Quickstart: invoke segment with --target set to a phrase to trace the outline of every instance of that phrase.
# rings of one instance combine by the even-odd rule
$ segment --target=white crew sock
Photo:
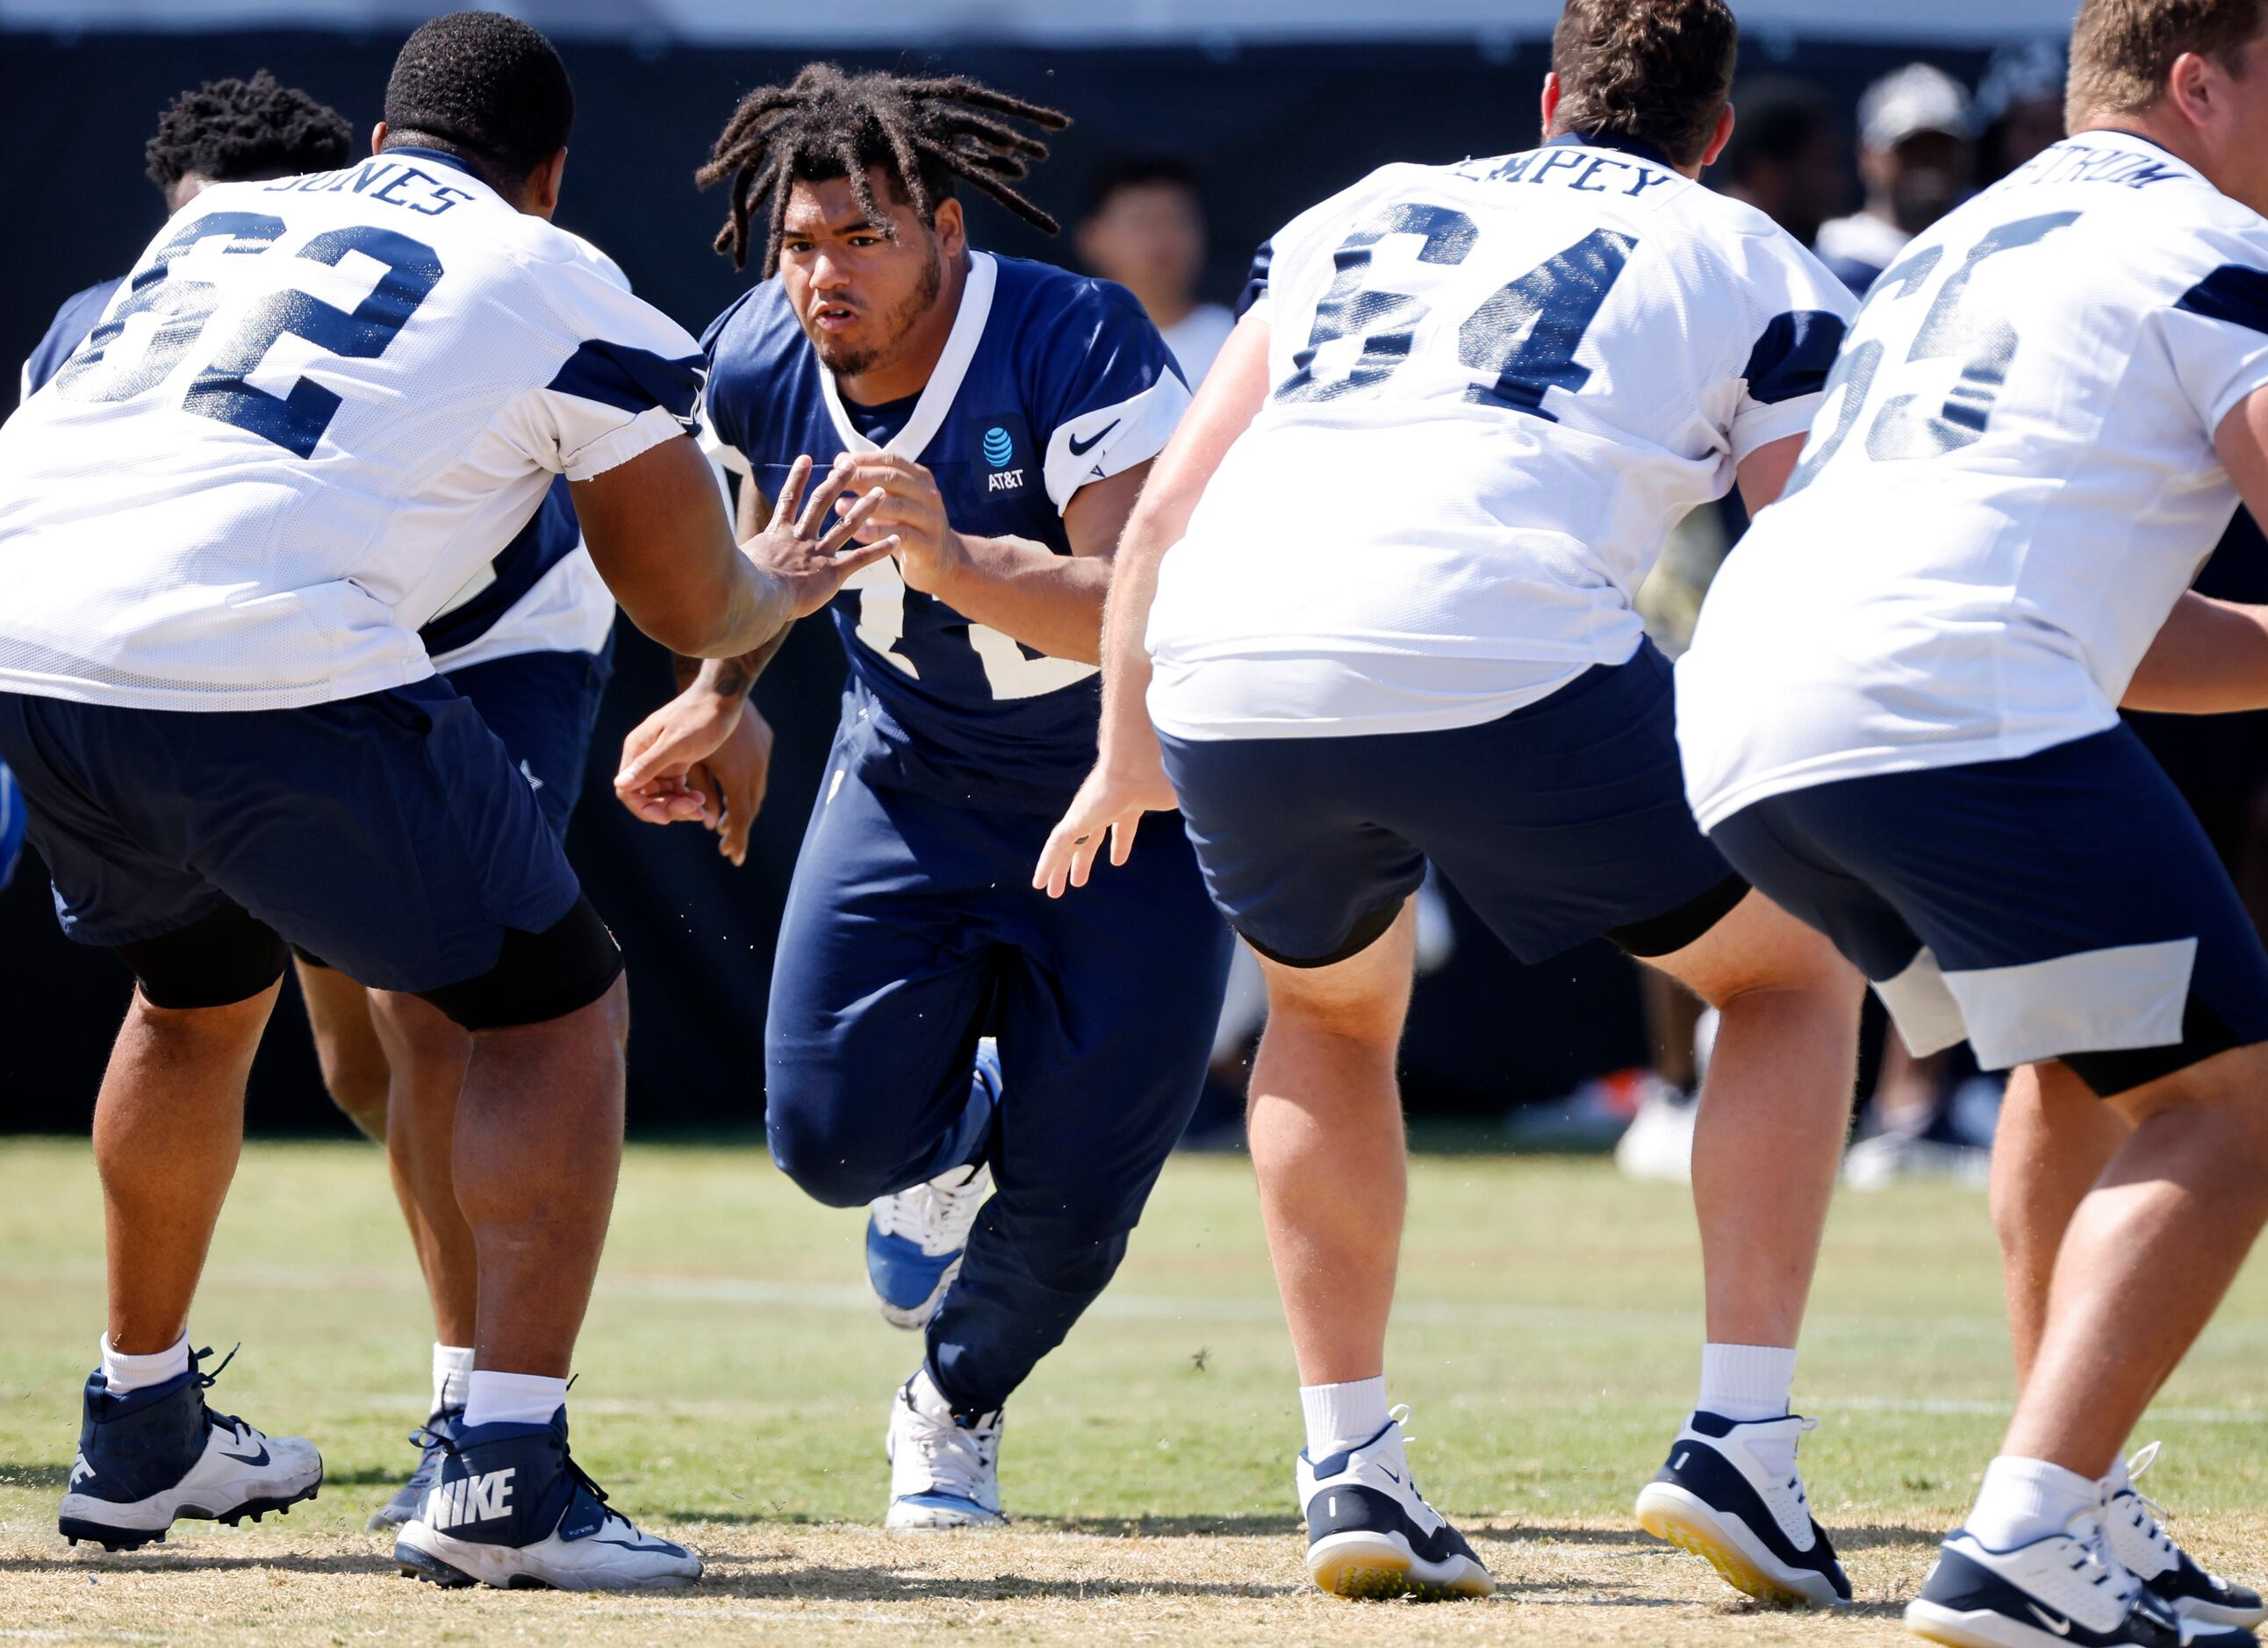
[[[468,1428],[496,1423],[548,1424],[567,1399],[567,1379],[475,1368],[467,1377],[465,1425]]]
[[[180,1340],[165,1351],[142,1355],[129,1355],[116,1351],[106,1334],[100,1341],[100,1366],[110,1395],[121,1396],[137,1389],[157,1386],[189,1370],[188,1338],[185,1333]]]
[[[1998,1456],[1987,1467],[1977,1500],[1963,1527],[1989,1549],[2003,1551],[2065,1530],[2073,1517],[2101,1504],[2102,1483],[2051,1462],[2015,1456]]]
[[[1704,1348],[1697,1409],[1739,1423],[1781,1418],[1788,1414],[1797,1354],[1793,1348],[1732,1344],[1705,1343]]]
[[[1383,1374],[1370,1379],[1336,1384],[1300,1387],[1300,1394],[1305,1421],[1307,1454],[1311,1461],[1318,1461],[1372,1439],[1389,1423]]]
[[[475,1350],[470,1347],[450,1346],[436,1342],[432,1349],[432,1397],[430,1413],[438,1414],[451,1409],[461,1409],[467,1405],[469,1378],[474,1369]]]

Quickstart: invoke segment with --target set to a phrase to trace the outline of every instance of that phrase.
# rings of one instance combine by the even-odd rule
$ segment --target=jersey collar
[[[1678,170],[1665,154],[1644,141],[1617,134],[1569,132],[1550,138],[1543,147],[1580,147],[1622,152],[1673,172]]]
[[[844,408],[833,372],[821,365],[821,386],[828,416],[846,450],[858,454],[883,451],[915,462],[942,425],[966,377],[988,320],[997,283],[996,263],[990,254],[973,251],[955,320],[942,353],[909,419],[887,445],[880,446],[856,430]]]
[[[460,157],[442,150],[416,145],[394,145],[381,151],[378,158],[413,157],[423,161],[457,170],[485,184],[476,169]]]

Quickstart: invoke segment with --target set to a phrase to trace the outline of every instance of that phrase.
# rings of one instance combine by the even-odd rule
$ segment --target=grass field
[[[1627,1511],[1690,1396],[1699,1331],[1696,1246],[1681,1191],[1624,1184],[1600,1166],[1462,1154],[1418,1160],[1393,1357],[1395,1397],[1414,1406],[1412,1460],[1430,1495],[1470,1533],[1503,1587],[1495,1602],[1426,1607],[1338,1603],[1306,1587],[1288,1477],[1299,1436],[1294,1385],[1245,1161],[1185,1157],[1169,1168],[1116,1289],[1012,1404],[1003,1456],[1012,1532],[926,1537],[881,1534],[883,1403],[918,1352],[870,1313],[859,1272],[859,1217],[815,1209],[747,1147],[646,1147],[631,1152],[574,1399],[578,1454],[633,1514],[703,1549],[711,1577],[697,1591],[644,1600],[442,1592],[398,1580],[362,1521],[413,1460],[403,1434],[422,1417],[428,1323],[377,1156],[358,1145],[264,1145],[247,1151],[192,1327],[197,1343],[245,1346],[214,1400],[268,1429],[316,1438],[329,1467],[320,1499],[254,1530],[182,1524],[167,1545],[115,1558],[63,1547],[53,1529],[100,1316],[98,1194],[83,1143],[0,1141],[0,1639],[367,1642],[845,1640],[1462,1641],[1717,1644],[1904,1641],[1895,1608],[1920,1582],[1936,1535],[1964,1506],[2003,1416],[2007,1376],[1983,1200],[1951,1188],[1845,1196],[1837,1210],[1799,1385],[1800,1405],[1823,1421],[1804,1453],[1814,1502],[1843,1545],[1860,1605],[1833,1619],[1753,1611],[1697,1563],[1637,1534]],[[2199,1556],[2257,1581],[2268,1566],[2268,1486],[2262,1480],[2268,1268],[2256,1263],[2150,1423],[2169,1445],[2149,1484]]]

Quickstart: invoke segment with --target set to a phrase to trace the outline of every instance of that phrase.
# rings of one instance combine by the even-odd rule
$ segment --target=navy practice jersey
[[[935,476],[953,528],[966,536],[1015,536],[1071,553],[1061,514],[1079,488],[1148,460],[1162,449],[1189,397],[1165,344],[1135,299],[1123,288],[1037,262],[974,253],[959,313],[935,373],[887,441],[863,432],[807,341],[777,278],[754,288],[718,319],[702,341],[711,360],[704,408],[709,436],[725,461],[777,499],[795,458],[808,453],[821,473],[840,452],[887,450],[923,465]],[[844,720],[851,757],[862,776],[951,801],[1052,814],[1067,803],[1094,758],[1100,685],[1095,666],[1045,656],[904,585],[892,560],[857,576],[831,607],[851,666]]]
[[[535,511],[479,577],[420,629],[419,635],[438,668],[452,667],[452,654],[466,651],[491,633],[538,583],[581,546],[581,534],[564,475],[556,479]],[[86,289],[66,300],[22,368],[20,392],[25,400],[47,385],[99,322],[126,277],[122,276]],[[561,623],[558,613],[546,613],[554,629],[588,629],[589,624]]]

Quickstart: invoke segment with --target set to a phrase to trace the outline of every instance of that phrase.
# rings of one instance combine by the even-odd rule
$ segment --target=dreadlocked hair
[[[912,78],[877,71],[850,77],[832,63],[806,64],[790,85],[761,87],[742,99],[696,177],[701,188],[730,181],[730,210],[714,247],[746,267],[755,211],[763,205],[770,228],[761,275],[767,279],[777,271],[784,217],[792,183],[846,178],[859,205],[882,233],[896,238],[867,177],[868,167],[881,167],[926,224],[961,179],[1046,233],[1057,232],[1058,222],[1014,188],[1033,163],[1048,158],[1048,145],[1010,123],[1017,121],[1053,133],[1071,124],[1061,111],[1020,99],[963,76]]]

